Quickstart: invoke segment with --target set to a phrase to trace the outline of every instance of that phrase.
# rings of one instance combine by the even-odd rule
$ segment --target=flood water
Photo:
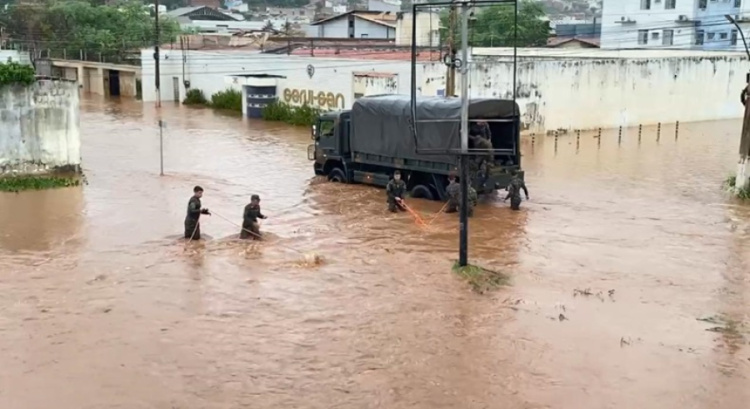
[[[655,128],[644,128],[639,145],[637,130],[626,130],[619,145],[617,131],[581,135],[578,145],[575,134],[525,138],[524,161],[531,198],[515,213],[499,200],[480,204],[470,224],[471,261],[511,274],[512,285],[480,296],[450,272],[457,253],[458,225],[456,215],[437,215],[428,229],[419,227],[409,214],[387,214],[384,192],[378,188],[324,183],[314,178],[306,153],[309,130],[241,119],[204,110],[164,106],[164,177],[159,176],[158,115],[150,105],[84,99],[81,117],[84,168],[89,184],[79,188],[0,195],[0,407],[10,409],[166,408],[195,409],[272,408],[539,408],[585,409],[748,408],[750,386],[750,208],[734,202],[721,190],[721,182],[734,171],[740,122],[682,124],[676,141],[673,124],[662,127],[658,143]],[[268,241],[256,245],[231,240],[239,229],[219,216],[240,222],[242,209],[253,193],[261,195]],[[180,239],[187,201],[195,184],[205,187],[203,203],[215,216],[201,218],[202,232],[213,240],[187,246]],[[430,220],[442,204],[414,200],[412,205]],[[314,267],[301,262],[304,253],[321,255],[326,263]]]

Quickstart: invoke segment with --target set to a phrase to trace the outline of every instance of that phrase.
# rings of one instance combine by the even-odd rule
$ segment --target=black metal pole
[[[159,0],[155,0],[155,36],[154,41],[155,77],[155,88],[157,101],[156,104],[157,107],[161,107],[160,79],[160,55],[159,51],[160,45],[160,38],[159,15]]]
[[[459,169],[460,167],[460,182],[461,202],[459,218],[460,218],[459,257],[459,266],[463,267],[468,265],[468,260],[468,189],[470,181],[468,169],[468,163],[469,157],[463,154],[460,158]]]

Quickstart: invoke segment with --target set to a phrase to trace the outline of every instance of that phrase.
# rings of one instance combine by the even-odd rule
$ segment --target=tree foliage
[[[29,85],[35,82],[36,78],[34,68],[29,65],[21,64],[10,61],[6,63],[0,63],[0,87],[17,84],[25,85]]]
[[[486,8],[478,9],[470,26],[470,32],[468,41],[470,46],[485,47],[512,47],[514,43],[514,9],[511,4],[490,6]],[[539,3],[526,0],[518,4],[518,22],[516,47],[526,47],[545,46],[549,35],[549,22],[542,19],[545,15],[543,8]],[[460,32],[460,11],[454,34],[456,45],[460,48],[461,41]],[[441,15],[441,26],[450,27],[448,10]],[[444,43],[448,39],[449,29],[445,29],[441,34]]]
[[[64,49],[73,52],[84,50],[88,53],[100,53],[104,55],[118,55],[130,51],[153,45],[156,40],[154,19],[141,1],[133,0],[123,1],[113,6],[95,4],[95,0],[91,1],[75,0],[71,1],[59,0],[44,0],[39,3],[22,3],[11,6],[0,14],[0,23],[6,27],[6,32],[13,42],[18,43],[28,48],[47,49],[55,51]],[[179,32],[179,24],[164,17],[160,17],[160,43],[173,42]]]

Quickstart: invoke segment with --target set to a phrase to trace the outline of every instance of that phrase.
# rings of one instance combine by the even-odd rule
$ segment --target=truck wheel
[[[434,196],[431,190],[428,186],[422,185],[421,184],[413,187],[411,191],[411,197],[425,199],[430,200],[434,200]]]
[[[339,183],[343,183],[347,180],[346,179],[344,172],[339,168],[335,168],[329,173],[328,178],[328,180],[332,182]]]

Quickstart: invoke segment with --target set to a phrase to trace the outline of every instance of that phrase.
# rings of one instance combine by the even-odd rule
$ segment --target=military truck
[[[460,147],[460,126],[461,102],[459,98],[421,97],[416,102],[416,124],[419,135],[415,138],[412,128],[411,98],[403,95],[382,95],[365,97],[356,100],[352,109],[322,114],[312,128],[312,138],[316,142],[308,147],[308,159],[314,161],[314,174],[326,176],[330,182],[359,183],[385,187],[396,169],[400,170],[412,197],[434,200],[446,200],[447,176],[454,171],[458,175],[458,158],[455,153]],[[490,126],[495,163],[481,187],[478,178],[471,179],[478,194],[489,194],[506,187],[511,179],[510,170],[517,170],[522,178],[520,148],[519,109],[514,101],[498,99],[471,99],[469,105],[469,121],[486,120]]]

